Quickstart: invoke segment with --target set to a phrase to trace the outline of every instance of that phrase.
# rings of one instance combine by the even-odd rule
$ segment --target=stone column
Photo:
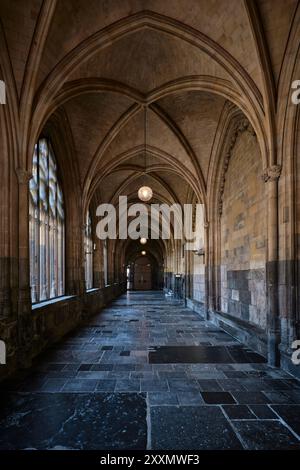
[[[278,181],[282,168],[278,165],[272,165],[266,169],[263,175],[263,179],[267,184],[268,210],[268,248],[266,268],[267,298],[267,325],[268,347],[268,363],[272,366],[278,366],[280,358],[279,352],[280,334],[279,309],[278,300]]]
[[[97,238],[95,242],[96,247],[93,253],[93,261],[94,283],[94,287],[104,288],[104,283],[103,262],[103,250],[102,241]]]
[[[11,178],[9,165],[4,161],[7,156],[7,151],[3,141],[0,144],[0,153],[2,157],[2,164],[1,168],[2,176],[2,183],[0,187],[0,340],[5,342],[6,352],[6,365],[0,367],[0,380],[16,368],[18,343],[17,336],[17,314],[12,301],[13,297],[13,289],[17,283],[16,275],[17,271],[16,266],[15,250],[13,248],[13,237],[17,235],[13,229],[11,221],[13,212],[16,208],[15,201],[10,197],[9,188],[11,187],[9,183]],[[0,131],[0,139],[2,137]]]
[[[32,175],[27,171],[20,168],[16,170],[18,180],[18,214],[19,240],[18,244],[19,250],[18,265],[19,263],[18,294],[17,311],[18,317],[17,321],[18,333],[18,354],[20,366],[27,367],[31,364],[31,358],[32,342],[34,338],[34,329],[33,318],[31,310],[30,281],[29,262],[29,190],[29,181]]]
[[[210,299],[211,295],[212,284],[210,281],[210,274],[211,268],[210,270],[211,262],[211,256],[209,238],[209,223],[205,221],[204,225],[205,233],[204,247],[205,245],[204,259],[204,263],[205,263],[204,267],[205,289],[205,303],[204,308],[205,320],[209,320]]]

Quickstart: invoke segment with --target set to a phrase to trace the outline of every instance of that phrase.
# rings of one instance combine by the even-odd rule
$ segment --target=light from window
[[[33,303],[64,295],[65,263],[65,222],[63,195],[62,190],[57,177],[57,166],[52,147],[48,139],[44,138],[40,138],[35,146],[33,157],[32,172],[32,177],[29,183],[29,231],[30,265],[30,275],[31,297]]]

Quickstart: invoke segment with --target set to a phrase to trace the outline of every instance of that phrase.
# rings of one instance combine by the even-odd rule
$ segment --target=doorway
[[[148,257],[143,256],[136,259],[134,267],[134,290],[152,290],[152,266],[150,261]]]

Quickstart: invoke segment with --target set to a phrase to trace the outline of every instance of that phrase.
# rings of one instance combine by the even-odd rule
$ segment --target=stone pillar
[[[16,170],[18,180],[18,214],[19,240],[18,244],[19,250],[18,264],[19,264],[18,292],[17,313],[18,317],[17,321],[18,335],[18,356],[20,366],[27,367],[31,365],[31,358],[32,342],[34,338],[34,327],[31,309],[30,281],[29,264],[29,196],[28,191],[31,174],[25,170],[20,168]]]
[[[216,286],[217,279],[215,274],[217,269],[216,262],[217,255],[216,251],[218,248],[218,242],[217,233],[220,228],[215,222],[213,214],[211,214],[210,224],[207,230],[208,245],[207,248],[208,257],[206,262],[207,266],[207,272],[208,294],[208,317],[210,312],[214,312],[217,308],[217,297],[216,299],[217,291],[217,284]]]
[[[10,196],[9,192],[11,175],[9,166],[5,160],[7,156],[7,151],[4,140],[0,141],[0,153],[2,157],[2,164],[1,168],[2,176],[2,183],[0,187],[0,340],[5,342],[6,352],[6,365],[0,367],[0,380],[16,368],[18,343],[17,320],[16,309],[13,304],[13,291],[12,287],[15,287],[17,283],[16,275],[17,271],[16,266],[15,250],[13,248],[14,240],[12,238],[17,236],[16,232],[12,228],[11,220],[13,211],[16,207],[15,202]],[[0,139],[3,137],[0,131]]]
[[[205,233],[204,247],[205,245],[204,260],[205,266],[204,266],[205,288],[205,300],[204,311],[205,319],[209,321],[209,314],[211,299],[210,301],[211,294],[212,284],[210,281],[210,274],[211,268],[210,270],[211,262],[211,256],[209,238],[209,223],[205,221],[204,225]]]
[[[10,221],[9,207],[10,209],[9,190],[9,185],[8,183],[10,178],[7,166],[3,165],[2,170],[4,174],[2,176],[5,184],[1,184],[0,191],[0,265],[0,322],[4,321],[11,315],[11,303],[10,280],[10,270],[11,266],[10,251],[11,240]]]
[[[266,268],[267,298],[267,326],[268,348],[268,363],[272,366],[278,366],[280,359],[279,349],[280,339],[280,326],[279,315],[278,292],[278,181],[282,168],[278,165],[272,165],[266,169],[262,179],[267,183],[268,207],[268,248]]]
[[[103,250],[102,241],[97,238],[95,242],[95,249],[93,253],[93,263],[94,283],[94,287],[104,288],[104,283],[103,262]]]

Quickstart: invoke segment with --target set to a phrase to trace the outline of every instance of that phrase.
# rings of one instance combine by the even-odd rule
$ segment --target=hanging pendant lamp
[[[138,192],[138,196],[140,200],[144,202],[148,202],[153,196],[153,192],[151,188],[148,186],[143,186],[139,188]],[[144,171],[146,175],[147,163],[147,106],[145,106],[144,111],[144,165],[145,169]]]

